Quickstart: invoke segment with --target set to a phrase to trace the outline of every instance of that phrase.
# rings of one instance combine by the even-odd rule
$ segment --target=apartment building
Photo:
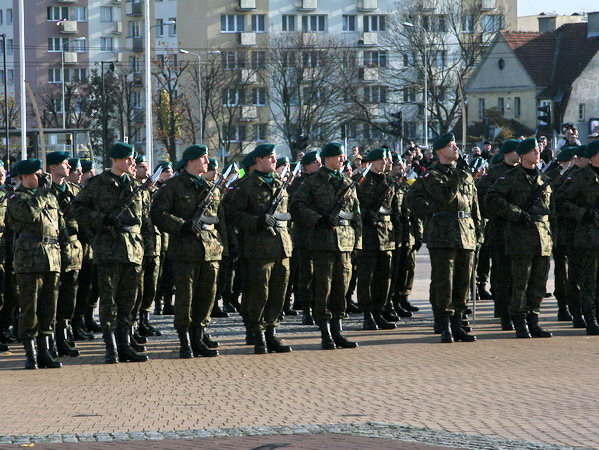
[[[7,52],[6,56],[7,74],[7,87],[9,96],[14,96],[15,84],[14,40],[13,13],[13,0],[0,0],[0,34],[6,35]],[[2,84],[4,79],[4,71],[1,65],[0,67],[0,84]],[[2,53],[1,40],[0,43],[0,56],[5,57]],[[3,64],[3,58],[0,62],[0,65]]]

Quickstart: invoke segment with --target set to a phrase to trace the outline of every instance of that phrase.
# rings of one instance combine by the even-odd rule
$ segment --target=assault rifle
[[[198,236],[202,230],[204,225],[213,225],[219,222],[217,217],[207,217],[204,215],[214,198],[215,192],[218,188],[220,192],[221,187],[225,182],[233,167],[231,164],[226,171],[219,178],[209,189],[205,189],[206,195],[202,198],[194,215],[192,218],[192,230]]]
[[[276,193],[272,201],[267,214],[275,217],[275,219],[285,221],[289,220],[288,214],[278,217],[276,212],[280,204],[284,197],[284,195],[290,185],[297,176],[302,166],[298,162],[295,168],[291,175],[287,177]],[[272,227],[268,227],[268,230],[272,236],[276,236],[276,230]],[[285,179],[288,169],[286,166],[280,176]]]
[[[161,165],[151,177],[148,177],[144,183],[135,187],[110,215],[111,220],[116,228],[124,228],[139,225],[139,220],[131,216],[131,215],[128,211],[130,206],[134,203],[137,196],[140,192],[147,189],[156,183],[163,169]]]
[[[568,169],[573,165],[572,161],[566,166],[561,168],[559,172],[553,177],[547,180],[534,191],[529,198],[522,209],[526,212],[532,215],[542,216],[550,213],[549,209],[541,206],[537,205],[537,202],[543,194],[548,187],[558,181]]]
[[[336,218],[346,220],[353,220],[353,214],[347,213],[343,211],[343,209],[351,197],[353,191],[357,186],[357,185],[361,184],[371,169],[372,163],[368,165],[366,169],[359,173],[360,176],[356,178],[340,192],[339,197],[335,205],[331,211],[330,211],[329,215]]]

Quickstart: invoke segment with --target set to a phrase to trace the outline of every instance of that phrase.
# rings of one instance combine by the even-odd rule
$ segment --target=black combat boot
[[[395,323],[388,322],[382,315],[380,311],[374,311],[372,312],[372,316],[378,328],[382,330],[388,330],[397,328]]]
[[[593,308],[589,308],[584,311],[584,318],[586,325],[586,331],[587,335],[599,335],[599,325],[597,322],[595,310]]]
[[[256,332],[255,331],[253,340],[254,342],[254,353],[257,354],[266,354],[268,353],[266,340],[264,332],[259,331],[261,332]]]
[[[348,340],[342,333],[343,332],[342,325],[342,320],[338,318],[336,319],[331,319],[330,323],[330,327],[333,340],[335,344],[338,348],[357,348],[359,343]]]
[[[548,338],[552,337],[552,333],[545,330],[539,325],[539,315],[532,313],[527,316],[526,320],[530,334],[534,338]]]
[[[412,305],[409,301],[407,296],[405,295],[398,295],[397,297],[397,301],[399,305],[400,306],[405,310],[409,312],[418,312],[420,309],[417,307]]]
[[[78,357],[80,354],[79,350],[73,348],[68,344],[67,337],[67,332],[66,327],[62,322],[56,326],[55,337],[56,349],[58,356]]]
[[[149,311],[140,311],[139,316],[139,334],[144,337],[155,336],[161,336],[161,332],[152,326],[149,320]]]
[[[23,339],[23,343],[25,350],[26,358],[25,365],[25,369],[29,370],[33,370],[38,369],[37,355],[35,339],[29,338]]]
[[[433,330],[434,334],[442,334],[442,329],[441,324],[437,315],[435,314],[433,314]]]
[[[75,315],[72,321],[72,325],[73,333],[75,340],[84,341],[92,340],[96,337],[89,331],[87,329],[85,325],[85,321],[84,316],[79,315]]]
[[[404,318],[410,318],[413,316],[412,312],[411,312],[403,307],[400,301],[400,297],[395,295],[392,299],[392,303],[395,311],[399,317]]]
[[[378,330],[379,328],[376,323],[373,316],[372,312],[368,311],[370,312],[364,312],[363,329],[364,330]]]
[[[346,312],[349,314],[354,314],[362,312],[357,303],[353,301],[351,297],[347,298],[346,296]]]
[[[105,355],[105,364],[115,364],[119,363],[118,352],[114,331],[110,330],[108,331],[104,331],[102,335],[106,350]]]
[[[303,312],[302,317],[302,325],[313,325],[315,324],[314,317],[313,319],[311,308],[309,304],[304,304]]]
[[[165,294],[163,298],[163,307],[162,314],[165,315],[174,315],[174,309],[172,297],[172,294]]]
[[[52,335],[48,337],[49,345],[49,351],[52,358],[56,359],[60,356],[58,354],[56,342],[54,338],[54,335]],[[74,347],[71,342],[67,340],[67,342],[71,348],[75,348]]]
[[[132,338],[137,344],[142,345],[148,343],[148,341],[147,337],[141,335],[139,331],[139,324],[136,320],[132,322],[131,332]]]
[[[189,329],[187,328],[177,329],[177,331],[180,343],[180,348],[179,353],[181,359],[189,359],[194,357],[190,341]]]
[[[574,306],[570,306],[570,311],[572,315],[573,319],[572,320],[573,328],[586,328],[586,324],[580,305],[572,305]]]
[[[37,347],[38,351],[37,356],[37,363],[39,368],[61,368],[62,364],[54,359],[50,353],[49,344],[49,336],[37,336]]]
[[[486,285],[481,283],[477,285],[478,297],[479,295],[480,300],[491,300],[493,297],[491,293],[486,289]]]
[[[526,321],[524,317],[520,316],[513,316],[511,317],[513,324],[514,328],[516,332],[516,338],[530,338],[532,337],[530,332]]]
[[[219,303],[215,303],[212,310],[211,315],[212,318],[228,318],[229,314],[222,310],[218,304]]]
[[[9,350],[9,346],[6,344],[0,343],[0,352],[8,352]]]
[[[570,312],[568,305],[560,305],[558,309],[557,321],[572,321],[573,318]]]
[[[94,308],[88,308],[86,311],[84,319],[86,330],[92,333],[97,333],[102,332],[102,329],[100,325],[95,321],[94,316]]]
[[[515,329],[514,328],[511,317],[508,315],[502,315],[501,318],[501,329],[504,331],[512,331]]]
[[[463,321],[461,313],[456,313],[450,318],[451,328],[452,334],[455,341],[468,342],[472,342],[476,341],[476,336],[468,334],[464,329],[462,323]]]
[[[219,346],[219,342],[211,339],[211,338],[210,334],[209,334],[204,331],[203,336],[203,341],[205,345],[209,348],[218,348]]]
[[[147,355],[143,355],[136,352],[130,341],[131,330],[130,326],[123,324],[119,324],[117,330],[118,358],[122,363],[127,361],[134,362],[145,362],[149,359]]]
[[[245,345],[254,345],[254,334],[251,332],[247,330],[246,329],[245,340]]]
[[[441,337],[441,343],[453,343],[454,339],[450,322],[451,320],[450,316],[442,315],[444,316],[437,316],[437,321],[439,325]]]
[[[137,341],[136,334],[134,333],[134,329],[132,326],[130,329],[129,342],[129,344],[136,352],[141,353],[145,352],[147,350],[145,346]]]
[[[200,325],[192,325],[193,333],[192,348],[194,357],[202,356],[203,357],[215,357],[219,355],[219,351],[209,348],[204,342],[204,328]]]
[[[154,309],[153,314],[156,315],[162,315],[163,313],[163,304],[162,297],[158,295],[155,297],[154,304]]]
[[[385,309],[383,313],[382,312],[382,317],[389,322],[397,322],[399,321],[399,317],[392,303],[393,302],[388,301],[385,306]]]
[[[277,336],[276,332],[276,328],[270,324],[267,328],[265,334],[265,338],[267,345],[267,349],[269,353],[286,353],[292,351],[292,347],[288,345],[283,344]]]
[[[318,325],[320,329],[321,333],[321,348],[324,350],[329,350],[336,349],[336,345],[331,334],[331,327],[329,321],[325,320],[321,320],[323,321],[319,321]]]

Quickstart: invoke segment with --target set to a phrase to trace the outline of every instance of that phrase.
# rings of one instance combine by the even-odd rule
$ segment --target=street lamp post
[[[204,120],[203,113],[202,94],[201,73],[201,55],[184,49],[180,49],[179,52],[183,54],[188,54],[196,57],[198,61],[198,76],[197,85],[198,93],[199,115],[199,126],[200,144],[203,144],[204,127],[203,124]],[[209,54],[214,55],[218,55],[221,53],[219,50],[209,51]]]
[[[427,31],[424,27],[407,22],[403,22],[403,26],[410,28],[416,28],[422,30],[424,37],[423,55],[424,61],[423,60],[424,78],[424,93],[423,97],[424,105],[424,133],[425,147],[428,148],[428,79],[427,67],[428,63],[427,58]]]
[[[106,102],[105,87],[104,68],[104,64],[110,64],[109,69],[110,67],[111,72],[114,68],[115,62],[109,61],[100,61],[101,67],[101,88],[102,110],[102,143],[103,153],[102,158],[104,167],[106,167],[108,162],[107,153],[108,149],[107,148],[107,133],[108,124],[107,119]]]
[[[61,46],[61,97],[62,119],[62,129],[65,130],[66,128],[66,120],[65,99],[65,88],[64,65],[64,59],[65,45],[70,42],[77,41],[85,41],[86,37],[76,37],[78,38],[69,39],[63,42]]]
[[[2,38],[3,60],[3,69],[4,73],[3,77],[4,91],[4,104],[5,126],[6,153],[6,169],[9,170],[10,169],[9,140],[9,111],[8,102],[7,79],[7,62],[6,58],[7,50],[6,34],[2,33],[0,36]]]

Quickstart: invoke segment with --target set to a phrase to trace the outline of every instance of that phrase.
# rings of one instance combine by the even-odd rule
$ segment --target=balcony
[[[364,32],[360,41],[361,45],[366,47],[377,46],[379,45],[378,32]]]
[[[255,106],[242,106],[241,111],[240,117],[240,121],[252,121],[257,120],[257,107]]]
[[[238,0],[239,2],[238,6],[236,9],[241,11],[254,10],[256,9],[256,0]]]
[[[135,52],[141,52],[144,50],[143,39],[142,37],[128,37],[126,43],[127,41],[127,48],[132,51]]]
[[[142,3],[135,3],[127,2],[126,5],[126,15],[129,16],[138,17],[143,15],[143,7]]]
[[[59,32],[63,34],[72,34],[77,33],[78,30],[77,21],[65,20],[58,23],[59,27]]]
[[[358,0],[358,10],[367,12],[368,11],[373,11],[378,10],[378,0]]]
[[[375,67],[364,67],[359,69],[359,77],[361,81],[368,82],[375,82],[379,81],[379,68]]]
[[[318,0],[298,0],[300,1],[300,5],[299,9],[304,10],[314,10],[318,8]]]
[[[495,9],[496,9],[496,0],[481,0],[481,10],[486,11],[491,11]]]
[[[78,56],[77,52],[71,51],[65,51],[63,54],[63,58],[64,64],[77,64],[78,62]]]
[[[257,76],[256,71],[253,70],[243,69],[240,72],[240,84],[248,85],[249,84],[255,84],[257,81]]]
[[[71,3],[75,3],[76,0],[58,0],[59,3],[67,4]]]
[[[122,21],[116,21],[118,22],[114,22],[113,34],[121,34],[122,32]]]
[[[256,44],[256,33],[254,32],[240,32],[239,35],[239,45],[244,46],[255,46]]]
[[[116,56],[115,58],[116,62],[121,62],[125,61],[125,57],[124,53],[119,51],[120,52],[116,52]]]

